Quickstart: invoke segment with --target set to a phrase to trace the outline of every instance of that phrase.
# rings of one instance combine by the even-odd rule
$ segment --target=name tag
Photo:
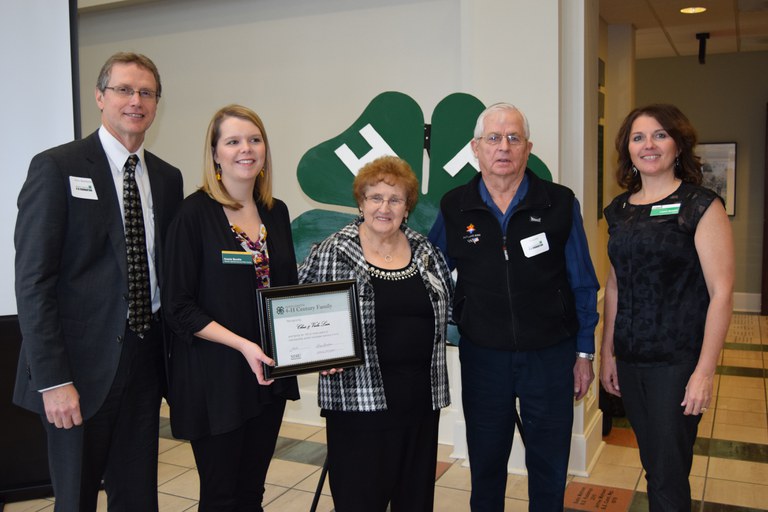
[[[678,214],[680,209],[681,203],[673,203],[675,204],[657,205],[652,206],[650,216],[654,216],[673,215]]]
[[[72,197],[93,200],[97,200],[98,198],[92,180],[89,178],[69,176],[70,188]]]
[[[228,251],[222,250],[221,253],[222,264],[247,265],[253,265],[253,261],[251,253],[244,251]]]
[[[545,233],[543,232],[521,240],[520,243],[524,254],[528,259],[534,256],[548,251],[549,249],[548,241]]]

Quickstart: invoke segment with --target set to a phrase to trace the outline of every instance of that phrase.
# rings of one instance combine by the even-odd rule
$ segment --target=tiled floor
[[[701,512],[768,511],[768,415],[766,395],[768,391],[768,317],[738,314],[733,319],[715,382],[716,399],[705,414],[700,426],[695,458],[690,478],[695,510]],[[614,418],[614,429],[605,439],[607,444],[589,478],[569,478],[566,499],[566,510],[601,510],[609,512],[631,512],[647,510],[646,485],[634,437],[624,418]],[[282,427],[278,447],[269,471],[265,507],[268,512],[309,511],[325,455],[325,433],[323,428],[286,423]],[[197,511],[198,480],[189,444],[171,439],[166,419],[160,441],[159,486],[160,508],[162,512]],[[450,459],[450,446],[440,446],[435,494],[435,510],[440,512],[469,511],[469,470],[462,466],[462,460]],[[507,487],[506,512],[527,510],[526,478],[510,474]],[[4,512],[53,511],[52,499],[7,504]],[[321,512],[333,511],[333,505],[326,482],[317,510]],[[107,511],[103,494],[100,498],[99,511]]]

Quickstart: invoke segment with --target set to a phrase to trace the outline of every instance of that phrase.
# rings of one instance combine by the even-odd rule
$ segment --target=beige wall
[[[123,49],[148,54],[160,68],[164,91],[157,118],[148,136],[147,147],[181,168],[185,179],[185,191],[190,194],[200,183],[204,131],[214,111],[229,103],[241,103],[259,112],[269,133],[276,176],[274,194],[288,203],[293,217],[318,206],[301,192],[296,181],[296,168],[304,151],[346,130],[375,95],[393,89],[413,96],[427,113],[447,94],[461,89],[461,75],[456,64],[460,52],[459,1],[394,2],[383,0],[362,0],[354,3],[325,0],[221,0],[166,0],[80,13],[80,69],[84,135],[99,126],[99,114],[93,103],[93,85],[102,62],[112,53]]]
[[[559,1],[524,0],[525,14],[505,0],[361,0],[354,2],[334,0],[163,0],[80,12],[80,61],[84,133],[88,133],[100,123],[91,91],[99,68],[107,56],[118,50],[135,50],[151,56],[162,72],[164,91],[158,115],[146,145],[182,168],[187,193],[198,184],[204,131],[213,112],[227,103],[240,102],[260,113],[270,134],[277,176],[275,194],[288,202],[293,217],[316,205],[300,191],[294,176],[303,152],[347,129],[375,95],[392,89],[410,95],[420,104],[428,123],[434,106],[444,97],[455,92],[469,92],[485,103],[512,101],[525,110],[531,120],[536,152],[558,173],[559,86]]]
[[[147,142],[149,148],[183,168],[188,193],[198,186],[204,129],[212,113],[223,104],[240,101],[262,114],[270,134],[277,173],[274,193],[288,202],[293,217],[318,206],[301,192],[295,178],[296,167],[305,150],[345,130],[377,93],[392,89],[411,95],[423,109],[427,123],[434,105],[448,94],[459,91],[472,93],[487,104],[504,100],[518,104],[531,119],[535,152],[551,166],[556,180],[573,187],[582,201],[593,255],[602,282],[607,270],[605,226],[596,224],[590,173],[579,191],[578,177],[591,165],[590,140],[584,140],[583,160],[571,165],[573,151],[561,147],[561,140],[569,139],[592,114],[584,111],[583,119],[566,119],[564,114],[572,111],[564,94],[572,84],[562,82],[562,60],[569,59],[560,31],[572,14],[557,1],[455,0],[362,0],[352,3],[335,0],[222,0],[164,0],[160,2],[118,2],[119,8],[87,10],[80,12],[80,60],[84,135],[98,126],[98,113],[93,105],[92,85],[102,61],[114,51],[125,49],[148,53],[160,66],[165,90],[158,117]],[[691,117],[703,141],[737,141],[736,215],[732,218],[738,256],[736,294],[753,295],[760,293],[765,123],[765,105],[768,100],[768,53],[711,55],[703,67],[692,57],[633,61],[632,28],[600,25],[599,56],[607,61],[604,204],[617,193],[613,179],[615,155],[611,148],[618,122],[634,105],[657,101],[675,102]]]
[[[254,109],[262,116],[270,135],[276,172],[275,195],[288,202],[293,217],[319,206],[302,193],[296,181],[296,169],[303,152],[347,129],[376,94],[393,89],[415,98],[429,123],[434,106],[447,95],[458,91],[473,94],[486,104],[510,100],[526,112],[531,123],[534,152],[550,166],[556,181],[566,181],[583,201],[578,185],[583,175],[583,148],[576,163],[571,156],[579,151],[561,146],[561,140],[575,140],[562,135],[563,130],[584,132],[584,119],[595,117],[582,103],[562,93],[583,88],[584,74],[562,72],[564,48],[585,47],[583,15],[596,17],[597,0],[569,0],[563,9],[562,0],[359,0],[352,2],[341,0],[167,0],[116,2],[80,10],[80,72],[84,135],[99,126],[99,115],[93,104],[93,82],[104,59],[116,50],[140,51],[152,57],[162,71],[164,95],[146,146],[182,168],[187,194],[199,184],[204,130],[213,112],[225,104],[238,101]],[[565,151],[569,165],[560,165]],[[593,141],[583,146],[593,152]]]
[[[634,28],[629,25],[607,25],[601,20],[599,25],[600,33],[599,58],[605,63],[605,105],[603,155],[603,190],[602,207],[607,206],[613,198],[622,191],[615,180],[615,168],[618,155],[614,147],[614,140],[619,127],[625,116],[635,106],[635,57]],[[610,267],[607,251],[608,232],[606,220],[602,218],[598,223],[596,249],[593,249],[593,260],[600,283],[605,283]]]
[[[766,138],[766,106],[768,102],[768,52],[750,52],[735,54],[707,55],[705,66],[699,64],[696,56],[688,57],[638,60],[636,64],[636,101],[639,106],[657,101],[676,104],[690,119],[696,128],[701,142],[737,142],[735,216],[731,217],[737,255],[735,289],[738,307],[738,294],[759,294],[762,272],[762,247]]]

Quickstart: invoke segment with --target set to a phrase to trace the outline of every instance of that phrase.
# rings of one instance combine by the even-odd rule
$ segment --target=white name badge
[[[521,240],[520,243],[524,254],[528,259],[534,256],[548,251],[549,249],[548,241],[545,233],[543,232]]]
[[[97,194],[95,188],[91,179],[89,178],[70,176],[69,179],[72,197],[93,200],[98,200]]]

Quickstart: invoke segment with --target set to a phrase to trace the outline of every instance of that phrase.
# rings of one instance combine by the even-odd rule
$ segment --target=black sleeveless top
[[[705,211],[718,196],[710,190],[699,186],[683,183],[674,193],[656,203],[645,205],[633,205],[629,203],[629,192],[618,195],[604,211],[609,227],[608,255],[616,273],[618,288],[618,301],[614,336],[615,354],[618,359],[626,362],[647,365],[665,365],[697,360],[701,349],[709,296],[694,241],[696,228]]]

